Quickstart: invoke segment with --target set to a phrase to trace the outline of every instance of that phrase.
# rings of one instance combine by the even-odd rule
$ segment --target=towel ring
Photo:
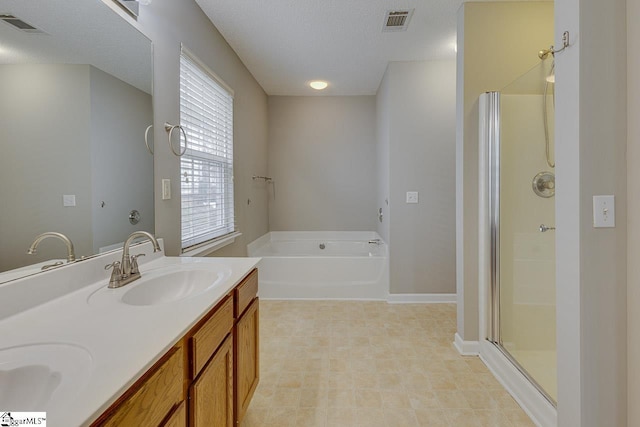
[[[164,126],[166,131],[168,132],[168,143],[171,150],[175,155],[179,157],[183,156],[187,149],[187,137],[186,133],[184,129],[181,125],[172,125],[166,122],[165,122]],[[181,151],[176,151],[172,143],[172,133],[177,127],[182,133],[184,137],[185,143],[184,149]]]
[[[149,144],[148,136],[149,132],[153,127],[153,125],[149,125],[146,129],[145,131],[144,138],[146,147],[152,156],[153,154],[154,156],[154,152],[152,149]]]

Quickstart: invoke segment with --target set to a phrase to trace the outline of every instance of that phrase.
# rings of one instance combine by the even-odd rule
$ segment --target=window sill
[[[243,234],[240,232],[236,232],[226,235],[219,239],[213,241],[209,243],[192,249],[188,251],[181,254],[180,257],[203,257],[213,253],[213,252],[233,243],[234,243],[236,238],[241,236]]]

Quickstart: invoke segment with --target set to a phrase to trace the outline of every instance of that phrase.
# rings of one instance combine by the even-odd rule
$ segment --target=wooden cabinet
[[[229,427],[233,426],[234,417],[233,412],[234,392],[233,381],[233,340],[232,333],[234,322],[234,299],[232,293],[214,308],[206,318],[195,326],[188,335],[191,351],[191,372],[189,394],[190,427]]]
[[[255,298],[251,304],[236,323],[235,332],[235,348],[236,372],[235,376],[236,382],[236,404],[235,408],[237,424],[241,423],[248,408],[250,402],[259,380],[259,303],[258,298]]]
[[[95,427],[139,427],[232,427],[240,424],[245,414],[259,380],[259,319],[257,289],[258,285],[257,270],[254,269],[208,313],[166,354],[90,426]]]
[[[184,400],[183,382],[184,378],[184,358],[182,346],[178,345],[169,351],[108,410],[96,421],[91,426],[117,427],[140,426],[140,425],[157,426]]]
[[[195,381],[191,385],[189,393],[190,402],[191,426],[196,427],[230,427],[234,426],[233,406],[233,337],[229,335]]]

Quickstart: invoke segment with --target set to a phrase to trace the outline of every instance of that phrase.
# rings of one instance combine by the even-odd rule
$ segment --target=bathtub
[[[287,232],[270,232],[250,243],[247,248],[249,257],[262,257],[259,265],[259,297],[267,299],[385,299],[388,293],[389,283],[387,246],[376,232]],[[377,239],[377,243],[368,243]]]

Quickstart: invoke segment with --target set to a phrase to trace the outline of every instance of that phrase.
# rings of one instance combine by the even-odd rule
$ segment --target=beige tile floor
[[[455,305],[445,304],[394,305],[381,302],[340,301],[260,301],[261,361],[261,379],[242,426],[247,427],[287,426],[306,427],[356,427],[470,426],[510,427],[534,425],[523,411],[477,357],[461,357],[453,347],[452,342],[456,327]]]

